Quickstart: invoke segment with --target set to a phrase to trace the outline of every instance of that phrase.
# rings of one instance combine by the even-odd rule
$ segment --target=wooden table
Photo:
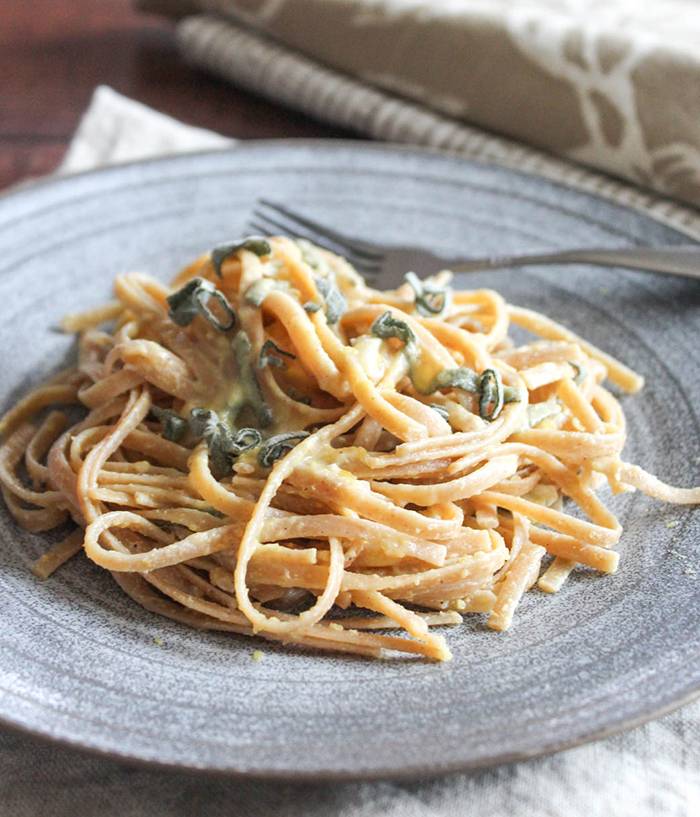
[[[130,0],[0,0],[0,189],[27,177],[45,174],[56,168],[97,84],[106,84],[126,95],[187,122],[233,137],[319,137],[348,136],[344,131],[322,125],[302,115],[246,93],[186,65],[177,52],[172,22],[133,12]]]

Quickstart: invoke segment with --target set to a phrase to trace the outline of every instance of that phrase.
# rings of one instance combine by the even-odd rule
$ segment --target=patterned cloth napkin
[[[206,15],[186,18],[179,28],[183,53],[195,63],[241,84],[326,118],[375,135],[378,127],[393,132],[393,139],[422,142],[427,121],[420,118],[413,124],[399,111],[407,99],[444,118],[441,138],[449,144],[451,123],[467,122],[692,203],[700,205],[700,2],[694,0],[395,0],[135,0],[141,8],[175,16]],[[299,82],[285,77],[280,58],[269,71],[260,50],[266,43],[251,47],[240,26],[294,49],[294,53],[338,72],[334,82]],[[352,77],[361,81],[351,94],[343,83]]]
[[[692,817],[700,813],[700,701],[624,734],[547,757],[485,771],[425,781],[300,785],[205,777],[134,767],[0,728],[0,816],[11,817],[42,815],[49,817],[180,817],[240,815],[247,817],[414,817],[461,817],[470,814],[498,817]],[[104,87],[98,88],[59,173],[83,171],[100,165],[176,152],[217,148],[230,143],[226,138],[174,121]],[[694,217],[690,210],[649,198],[650,207],[658,213],[674,213],[673,222]],[[623,198],[635,192],[620,185],[616,189]]]

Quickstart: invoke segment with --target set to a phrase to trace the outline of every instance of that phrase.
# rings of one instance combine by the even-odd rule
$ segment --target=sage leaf
[[[221,244],[213,248],[210,255],[212,264],[217,275],[222,278],[222,265],[224,260],[233,254],[243,250],[248,250],[261,258],[270,255],[272,251],[271,245],[266,238],[259,236],[249,236],[242,239],[232,242]]]
[[[259,460],[262,466],[268,468],[277,460],[282,458],[300,442],[309,436],[309,433],[305,431],[299,431],[280,434],[269,438],[262,446],[259,453]]]

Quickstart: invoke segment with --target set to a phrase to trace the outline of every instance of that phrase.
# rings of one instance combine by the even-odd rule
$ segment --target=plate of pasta
[[[257,142],[226,151],[128,165],[44,184],[0,200],[0,330],[5,351],[1,379],[0,716],[11,725],[116,756],[176,767],[295,779],[431,775],[531,757],[628,728],[692,699],[700,690],[700,429],[697,408],[700,391],[700,294],[691,281],[580,266],[469,274],[408,269],[404,283],[389,292],[372,287],[344,258],[302,238],[250,235],[246,220],[259,197],[281,201],[330,225],[379,242],[437,248],[447,256],[572,247],[688,243],[681,229],[588,194],[512,171],[418,151],[365,144]]]

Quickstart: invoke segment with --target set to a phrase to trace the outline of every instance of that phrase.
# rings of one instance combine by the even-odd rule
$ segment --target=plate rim
[[[424,779],[487,769],[547,756],[625,732],[671,713],[700,698],[700,685],[681,696],[642,713],[591,731],[584,731],[569,740],[542,741],[537,748],[504,752],[476,759],[391,766],[348,769],[300,769],[245,767],[229,761],[216,766],[165,760],[111,748],[106,748],[78,738],[64,737],[32,727],[0,711],[0,726],[25,736],[75,751],[83,755],[118,762],[145,769],[210,777],[300,783]],[[538,180],[552,187],[608,203],[656,222],[690,239],[692,243],[700,243],[700,231],[667,213],[660,214],[641,205],[622,201],[614,196],[588,190],[585,186],[554,179],[532,168],[515,168],[491,158],[464,156],[437,147],[350,139],[289,137],[280,139],[257,138],[236,141],[222,147],[139,159],[68,174],[50,175],[0,191],[0,204],[27,196],[40,195],[43,190],[71,184],[83,178],[95,178],[119,174],[134,168],[183,163],[201,158],[230,155],[263,148],[283,151],[287,148],[328,149],[338,148],[352,151],[390,154],[423,155],[458,163],[492,168],[518,176]],[[682,212],[686,205],[658,196],[655,201],[669,201]],[[626,182],[610,180],[624,186]]]
[[[620,200],[611,190],[604,188],[595,192],[573,179],[567,181],[552,178],[535,168],[512,167],[506,162],[500,162],[494,157],[463,155],[437,146],[332,137],[312,138],[301,137],[237,139],[231,136],[231,144],[223,146],[129,160],[69,173],[54,172],[46,176],[27,179],[0,191],[0,205],[6,200],[42,188],[85,177],[91,177],[140,166],[156,165],[215,155],[223,155],[263,147],[337,147],[389,153],[401,153],[421,155],[497,169],[522,177],[537,179],[551,186],[603,201],[646,217],[693,239],[693,243],[700,243],[700,222],[695,228],[672,213],[652,210],[640,203]],[[617,188],[645,195],[654,205],[671,206],[678,211],[700,219],[692,206],[609,174],[571,162],[572,166],[597,176]],[[557,157],[545,155],[555,161]]]
[[[109,749],[40,731],[12,721],[0,713],[0,727],[30,738],[43,741],[52,746],[69,749],[87,758],[91,757],[127,765],[140,769],[168,773],[199,776],[213,779],[252,780],[267,782],[308,784],[319,783],[330,783],[426,780],[498,768],[505,765],[543,758],[621,734],[670,714],[700,698],[700,686],[681,698],[665,704],[648,714],[641,715],[614,725],[564,741],[555,741],[541,748],[504,753],[477,760],[446,763],[403,765],[399,767],[375,767],[358,770],[305,770],[249,768],[243,769],[233,765],[223,766],[202,765],[164,761]]]

